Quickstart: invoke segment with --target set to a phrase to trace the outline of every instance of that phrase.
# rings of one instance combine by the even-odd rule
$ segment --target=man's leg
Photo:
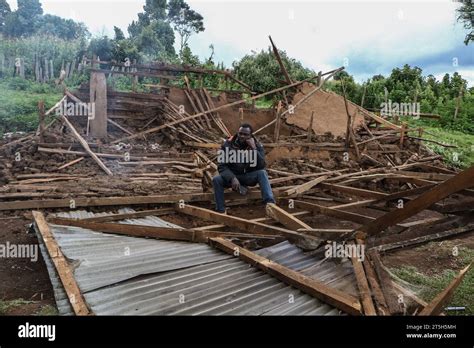
[[[225,211],[225,200],[224,196],[225,182],[224,178],[220,175],[216,175],[218,176],[213,177],[212,181],[214,192],[216,207],[215,211],[222,213],[226,212]]]
[[[275,201],[269,181],[268,176],[266,170],[258,170],[253,172],[247,173],[243,175],[238,175],[237,177],[241,183],[246,186],[254,186],[258,183],[260,187],[263,203],[275,203]]]

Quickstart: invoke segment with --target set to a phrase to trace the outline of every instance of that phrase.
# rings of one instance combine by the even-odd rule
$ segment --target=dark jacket
[[[229,183],[236,175],[240,175],[258,170],[264,169],[266,165],[265,160],[265,155],[263,147],[256,139],[257,138],[253,137],[255,141],[256,145],[257,157],[256,162],[256,166],[252,167],[249,163],[236,163],[218,162],[218,171],[221,176]],[[240,146],[237,140],[238,138],[237,134],[224,141],[220,151],[226,151],[226,148],[234,150],[251,150],[250,146],[246,144]]]

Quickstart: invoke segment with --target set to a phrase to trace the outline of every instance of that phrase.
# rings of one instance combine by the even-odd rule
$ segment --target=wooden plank
[[[142,217],[153,216],[158,216],[174,214],[175,210],[172,208],[164,208],[162,209],[158,209],[148,210],[131,213],[116,214],[104,216],[95,217],[87,218],[83,219],[83,221],[94,222],[104,222],[117,221]]]
[[[280,55],[277,48],[272,39],[270,35],[269,38],[269,39],[272,46],[273,52],[275,56],[280,67],[280,69],[285,78],[286,82],[288,85],[293,83],[284,65]]]
[[[92,137],[101,138],[107,138],[107,93],[106,78],[104,73],[92,72],[90,78],[90,103],[93,103],[94,107],[94,117],[90,119],[90,128]]]
[[[374,235],[389,227],[394,225],[418,213],[451,194],[474,186],[474,165],[472,167],[461,172],[452,178],[447,180],[440,184],[435,186],[411,201],[405,204],[403,208],[394,210],[359,228],[358,231],[369,235]]]
[[[78,198],[72,198],[48,200],[34,200],[24,201],[0,202],[0,210],[44,209],[47,208],[69,208],[73,199],[75,207],[104,206],[138,205],[149,204],[175,204],[181,201],[186,202],[214,202],[214,193],[182,193],[184,194],[160,195],[136,196],[122,197]],[[226,198],[239,200],[240,204],[245,204],[253,200],[261,200],[261,191],[249,191],[244,199],[240,194],[234,192],[226,194]],[[274,197],[278,198],[280,194],[278,189],[274,189]],[[70,178],[65,178],[61,180],[70,180]]]
[[[359,290],[360,298],[362,305],[363,311],[365,315],[375,315],[377,314],[372,300],[368,283],[364,270],[362,262],[357,258],[351,257],[353,268]]]
[[[92,314],[87,305],[82,295],[74,277],[72,268],[61,251],[42,213],[38,211],[33,211],[32,213],[37,227],[43,239],[45,246],[59,276],[65,290],[68,296],[69,301],[76,315],[90,315]]]
[[[175,208],[178,213],[183,213],[192,216],[198,217],[205,220],[223,224],[227,226],[236,228],[254,234],[265,234],[277,236],[282,236],[287,238],[291,241],[307,241],[315,245],[319,246],[320,242],[318,238],[278,227],[269,225],[259,222],[249,221],[249,220],[225,214],[218,213],[214,211],[186,204],[180,206],[176,204]]]
[[[452,298],[457,287],[458,287],[469,270],[472,264],[469,264],[468,266],[461,270],[459,274],[455,277],[445,290],[444,290],[439,294],[420,312],[419,316],[439,315],[443,310],[444,305]]]
[[[401,240],[387,244],[385,244],[374,247],[375,250],[382,251],[387,251],[405,247],[417,245],[431,241],[436,240],[447,238],[464,233],[469,232],[474,230],[474,225],[471,224],[466,226],[460,227],[445,231],[414,238],[406,239]]]
[[[319,186],[322,188],[347,194],[358,196],[365,198],[373,199],[376,198],[384,198],[388,194],[379,192],[368,190],[357,188],[346,186],[335,184],[323,183]]]
[[[379,254],[375,250],[371,250],[366,254],[366,258],[368,256],[372,262],[379,280],[381,288],[389,310],[391,314],[400,314],[404,312],[398,302],[398,299],[392,285],[392,281],[390,276],[382,264]]]
[[[328,286],[321,282],[290,269],[252,252],[246,249],[238,247],[237,245],[223,238],[210,238],[209,242],[212,246],[238,257],[242,260],[258,268],[282,281],[287,284],[291,285],[312,296],[341,310],[346,313],[353,315],[361,315],[361,307],[360,303],[355,297],[336,289]]]
[[[266,215],[270,217],[279,222],[287,228],[293,230],[303,229],[307,230],[311,230],[313,228],[297,218],[292,214],[287,212],[273,203],[266,204]]]
[[[80,157],[67,163],[57,168],[57,170],[61,170],[73,165],[83,160],[84,158],[85,157]]]
[[[194,228],[197,230],[205,230],[221,228],[225,228],[227,226],[220,224],[213,224],[215,225],[211,225]],[[274,219],[267,217],[264,217],[260,218],[250,219],[249,221],[255,222],[272,223]],[[303,211],[292,214],[294,216],[305,216],[310,214],[310,212],[306,211]]]
[[[375,218],[363,215],[331,208],[322,206],[313,203],[303,202],[305,201],[294,200],[295,207],[309,211],[311,211],[314,213],[321,214],[332,217],[361,224],[365,224],[371,221],[375,220]]]
[[[299,195],[307,191],[325,180],[330,176],[325,175],[314,179],[310,181],[292,188],[284,192],[285,195]]]
[[[379,315],[385,316],[390,314],[388,308],[386,301],[376,275],[375,271],[368,258],[366,256],[363,261],[363,264],[367,279],[370,285],[377,309]],[[358,245],[363,243],[357,239]]]
[[[61,116],[61,117],[73,134],[74,136],[80,143],[84,149],[94,160],[108,175],[112,176],[113,174],[98,157],[90,148],[88,144],[81,136],[76,130],[74,127],[64,115]]]
[[[73,226],[88,229],[99,232],[123,235],[138,237],[142,237],[158,239],[183,241],[203,243],[207,243],[208,238],[222,236],[248,238],[275,239],[275,235],[262,235],[256,236],[251,234],[215,231],[197,231],[193,229],[177,228],[149,226],[114,223],[92,222],[85,220],[79,220],[59,218],[50,218],[49,221],[53,224],[65,226]]]

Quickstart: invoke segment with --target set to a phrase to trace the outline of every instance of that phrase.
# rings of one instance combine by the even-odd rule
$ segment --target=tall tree
[[[11,10],[9,4],[5,1],[7,0],[0,0],[0,33],[2,33],[6,18],[11,12]]]
[[[188,45],[188,41],[192,33],[197,33],[201,32],[205,30],[203,22],[203,17],[198,13],[190,8],[190,6],[183,0],[170,0],[168,4],[168,17],[173,26],[173,29],[177,31],[180,36],[180,55],[182,55],[183,48]]]
[[[469,30],[468,34],[467,32],[464,42],[467,46],[470,42],[474,42],[474,5],[472,0],[464,0],[459,2],[461,2],[461,6],[456,10],[457,14],[457,21],[462,23],[465,29]]]

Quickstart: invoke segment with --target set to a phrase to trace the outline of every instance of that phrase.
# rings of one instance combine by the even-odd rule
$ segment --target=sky
[[[422,68],[424,75],[432,74],[439,79],[446,73],[458,72],[468,81],[470,86],[474,86],[474,43],[468,46],[463,43],[466,31],[461,24],[456,22],[455,9],[460,5],[450,0],[414,1],[339,1],[310,0],[304,1],[263,0],[259,1],[241,0],[187,0],[189,5],[204,17],[205,32],[191,36],[190,43],[191,50],[202,59],[209,57],[210,53],[209,45],[213,44],[215,49],[214,62],[223,62],[227,67],[247,54],[265,49],[269,46],[269,34],[280,50],[285,50],[289,56],[301,61],[303,65],[316,71],[326,71],[342,66],[360,83],[376,74],[388,75],[393,68],[408,64]],[[144,0],[41,0],[45,12],[85,23],[93,35],[107,34],[113,37],[113,26],[119,26],[126,34],[128,25],[143,10]],[[16,0],[7,0],[12,7],[16,9]]]

